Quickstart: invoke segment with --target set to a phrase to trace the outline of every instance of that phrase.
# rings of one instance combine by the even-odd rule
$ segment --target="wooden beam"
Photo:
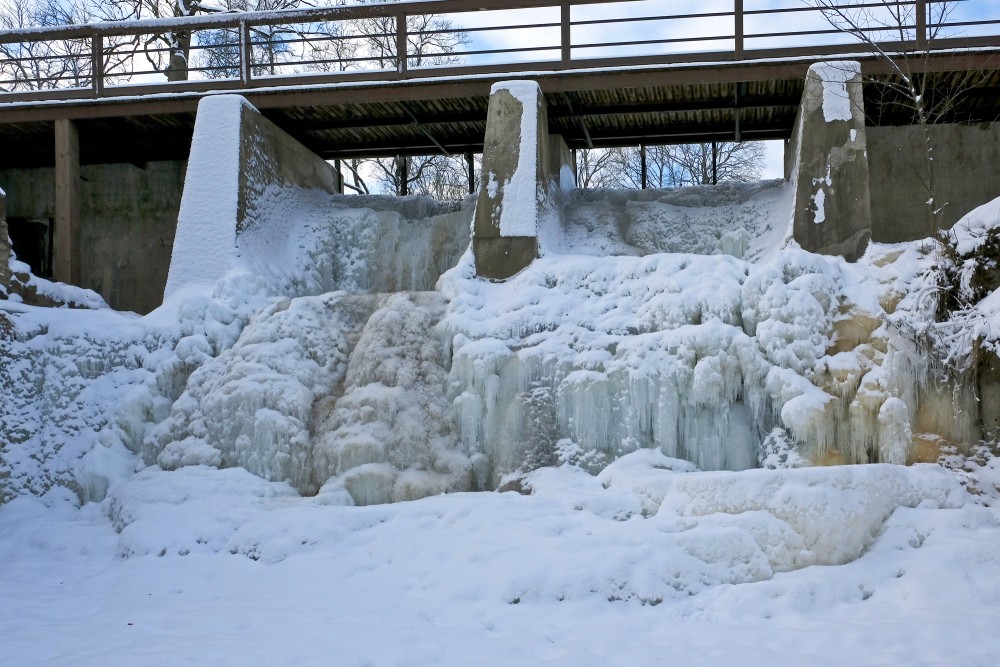
[[[56,119],[55,124],[55,207],[53,261],[53,276],[57,281],[72,284],[80,284],[80,204],[79,189],[80,185],[79,140],[78,131],[73,121],[66,119]]]

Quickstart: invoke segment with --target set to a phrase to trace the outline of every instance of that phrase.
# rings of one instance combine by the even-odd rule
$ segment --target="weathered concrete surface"
[[[6,220],[6,199],[5,192],[0,189],[0,294],[5,294],[10,284],[9,258],[10,254],[10,245]]]
[[[69,284],[79,285],[81,280],[81,254],[80,241],[81,235],[80,212],[80,159],[79,136],[75,122],[68,119],[56,119],[55,124],[55,209],[53,239],[53,278],[57,281]]]
[[[548,138],[548,175],[562,190],[568,190],[576,188],[576,160],[575,152],[567,146],[565,139],[562,135],[550,134]]]
[[[145,313],[160,305],[166,279],[181,195],[185,162],[151,162],[142,168],[129,164],[85,165],[80,168],[80,275],[79,286],[95,290],[114,308]],[[0,181],[7,192],[8,218],[10,225],[25,220],[40,220],[51,222],[55,216],[55,177],[53,168],[0,171]]]
[[[867,138],[869,170],[872,177],[871,188],[872,239],[879,242],[893,243],[927,238],[931,233],[925,202],[930,196],[922,182],[926,182],[927,164],[921,127],[913,126],[868,128]],[[1000,179],[996,178],[1000,165],[1000,123],[984,123],[974,125],[938,124],[929,126],[933,147],[935,200],[944,205],[939,222],[943,229],[948,229],[966,213],[1000,195]]]
[[[325,161],[264,117],[246,102],[241,118],[241,124],[239,200],[237,214],[237,232],[242,231],[247,225],[260,218],[268,204],[265,195],[266,189],[271,186],[283,187],[317,188],[332,193],[341,193],[340,175]]]
[[[530,264],[538,255],[537,229],[545,199],[551,171],[547,115],[544,98],[534,82],[515,81],[495,83],[490,97],[482,163],[483,185],[478,198],[473,228],[473,246],[477,275],[494,280],[509,278]],[[521,137],[526,125],[533,129],[535,137]],[[512,234],[505,226],[516,222],[518,233]],[[533,195],[535,202],[526,201]],[[524,107],[533,103],[534,109]],[[532,114],[535,122],[530,122]]]
[[[975,363],[974,368],[976,376],[977,390],[979,401],[979,419],[983,438],[989,441],[997,441],[1000,437],[1000,360],[995,353],[983,347],[978,341],[975,347]]]
[[[238,262],[240,241],[252,234],[255,238],[283,237],[284,230],[279,228],[283,213],[278,196],[290,190],[318,188],[334,194],[340,187],[338,174],[324,161],[265,118],[241,96],[217,95],[202,99],[199,104],[168,276],[163,294],[165,299],[182,290],[194,286],[209,287],[225,275]]]
[[[814,64],[807,74],[801,105],[792,136],[790,177],[794,184],[793,238],[804,249],[816,253],[840,255],[853,262],[864,253],[871,235],[871,214],[869,198],[869,171],[866,156],[866,134],[860,68],[854,61]]]

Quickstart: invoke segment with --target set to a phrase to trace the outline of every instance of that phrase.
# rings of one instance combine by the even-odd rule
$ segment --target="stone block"
[[[871,205],[873,240],[884,243],[898,243],[926,238],[934,233],[926,203],[931,193],[924,184],[928,182],[928,164],[922,127],[912,126],[869,127],[867,132],[869,170],[874,177]],[[928,126],[933,149],[933,187],[936,207],[942,207],[937,223],[943,229],[949,229],[962,217],[977,207],[1000,196],[1000,181],[995,176],[1000,160],[1000,122],[972,124],[939,123]]]
[[[575,152],[568,147],[564,138],[560,135],[550,134],[548,140],[548,177],[553,181],[563,190],[570,190],[576,188],[576,167]]]

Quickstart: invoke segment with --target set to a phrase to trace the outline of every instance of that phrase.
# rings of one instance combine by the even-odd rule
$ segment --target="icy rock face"
[[[340,290],[356,293],[376,293],[432,289],[439,275],[452,266],[468,245],[468,231],[473,209],[471,201],[441,203],[426,197],[338,196],[319,191],[282,190],[274,188],[261,195],[273,215],[269,225],[245,231],[238,240],[240,254],[236,267],[214,287],[214,298],[230,301],[245,301],[254,294],[263,297],[317,295]]]
[[[315,479],[327,482],[326,490],[344,486],[358,505],[408,500],[443,492],[468,490],[470,485],[470,461],[461,450],[447,393],[449,352],[434,328],[446,309],[440,293],[418,294],[396,294],[385,300],[369,319],[350,357],[341,391],[317,405],[318,420],[314,450]]]
[[[345,372],[349,347],[348,334],[359,326],[351,320],[352,309],[340,307],[345,295],[336,294],[279,301],[252,320],[234,345],[200,367],[189,379],[186,390],[174,404],[169,418],[157,427],[144,444],[143,455],[148,464],[157,464],[166,469],[199,464],[224,467],[241,466],[266,479],[288,480],[299,486],[309,485],[309,452],[312,406],[317,396],[331,392]]]
[[[332,477],[331,485],[346,488],[357,504],[381,503],[468,488],[468,459],[458,451],[447,394],[447,348],[433,329],[445,306],[439,294],[351,295],[339,293],[280,301],[254,318],[234,345],[195,371],[167,419],[146,440],[143,451],[146,462],[168,470],[193,465],[243,468],[269,481],[288,481],[303,493],[313,493]]]
[[[778,457],[792,466],[803,455],[813,462],[903,461],[909,435],[907,406],[896,400],[880,374],[883,355],[872,329],[879,321],[850,296],[843,262],[789,249],[769,262],[753,266],[732,258],[685,255],[654,255],[641,258],[544,257],[504,285],[473,280],[466,264],[445,275],[440,284],[452,302],[444,324],[455,337],[451,384],[463,442],[475,456],[477,486],[494,489],[505,474],[570,455],[593,471],[638,448],[658,448],[663,454],[692,461],[702,469],[746,469],[767,460],[775,427],[795,445],[796,456]]]
[[[147,428],[166,415],[170,402],[162,397],[171,382],[170,367],[162,365],[162,347],[171,345],[170,337],[135,326],[134,321],[110,311],[74,313],[73,322],[52,323],[35,319],[40,311],[0,313],[0,417],[0,504],[21,493],[41,495],[56,485],[69,487],[84,501],[102,499],[109,487],[133,473],[134,458]]]
[[[563,240],[547,239],[550,250],[558,250],[570,246],[573,253],[631,255],[677,252],[709,255],[724,254],[753,261],[759,260],[779,245],[786,231],[780,222],[790,217],[791,193],[784,180],[750,183],[728,183],[715,186],[689,187],[661,190],[576,190],[560,195],[564,221]]]

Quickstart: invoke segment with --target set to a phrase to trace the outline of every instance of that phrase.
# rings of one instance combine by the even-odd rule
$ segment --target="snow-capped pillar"
[[[549,174],[547,118],[545,102],[537,83],[532,81],[508,81],[494,84],[491,91],[484,144],[482,172],[483,182],[478,198],[473,227],[473,248],[477,275],[494,280],[502,280],[510,277],[529,265],[538,255],[538,224],[545,201]]]
[[[854,61],[816,63],[808,69],[801,104],[792,137],[790,178],[795,189],[795,200],[792,236],[801,247],[812,252],[842,256],[853,262],[864,253],[871,236],[871,219],[869,177],[866,148],[865,119],[860,64]]]

